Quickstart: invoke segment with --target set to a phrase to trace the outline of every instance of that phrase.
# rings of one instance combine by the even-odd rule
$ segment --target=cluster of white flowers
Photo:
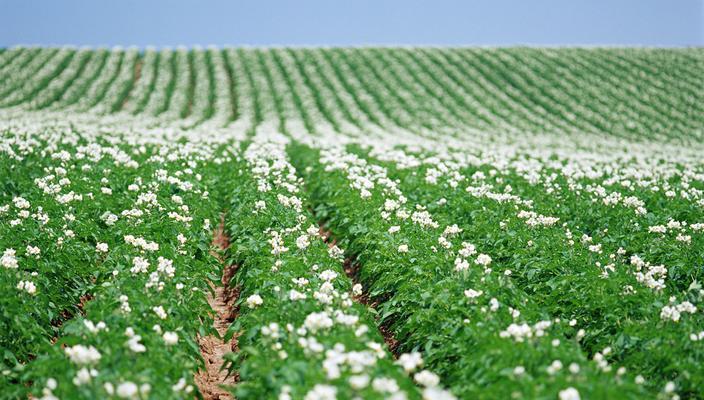
[[[106,382],[104,386],[106,393],[112,396],[116,396],[121,399],[133,400],[141,398],[143,396],[148,396],[151,390],[151,385],[145,383],[139,386],[135,383],[130,381],[126,381],[118,384],[116,388],[112,383]]]
[[[655,291],[661,291],[666,287],[665,280],[668,270],[662,265],[653,265],[643,260],[637,255],[633,255],[630,259],[630,264],[636,267],[635,275],[638,282]]]
[[[411,218],[412,222],[426,228],[438,228],[439,224],[433,220],[431,215],[428,211],[424,210],[416,210],[411,214]]]
[[[101,242],[96,244],[96,251],[102,253],[106,253],[109,251],[109,247],[107,243],[103,243]]]
[[[154,306],[152,309],[153,312],[162,320],[167,318],[169,316],[168,315],[164,309],[163,306]]]
[[[556,224],[560,219],[556,217],[550,217],[539,214],[533,211],[527,211],[523,210],[518,213],[517,217],[524,220],[527,225],[532,227],[541,226],[552,226]]]
[[[98,362],[101,358],[101,354],[92,346],[85,346],[81,344],[70,347],[66,347],[64,350],[65,354],[69,357],[72,362],[78,365],[85,365],[94,364]]]
[[[580,400],[581,398],[579,393],[578,390],[572,387],[568,388],[560,391],[558,395],[559,399],[560,400]]]
[[[283,238],[279,232],[275,231],[270,231],[271,237],[269,241],[272,248],[271,253],[273,255],[278,255],[287,252],[289,249],[285,246]]]
[[[489,255],[483,254],[479,254],[475,260],[475,264],[487,267],[491,264],[492,260],[492,259]]]
[[[119,297],[120,305],[120,310],[124,313],[129,313],[132,311],[129,302],[128,296],[124,295],[120,295]]]
[[[0,259],[0,263],[4,268],[13,269],[18,269],[18,261],[16,257],[16,251],[13,249],[5,249],[1,258]]]
[[[254,294],[249,296],[246,300],[247,306],[250,308],[255,308],[263,304],[263,300],[259,294]]]
[[[31,295],[36,295],[37,291],[36,285],[33,282],[29,281],[22,280],[17,284],[16,288],[19,290],[24,291]]]
[[[479,291],[472,289],[468,289],[464,291],[465,296],[470,299],[474,299],[477,298],[483,294],[483,291],[479,290]]]
[[[136,237],[132,235],[124,235],[124,241],[129,244],[145,251],[151,252],[155,252],[159,250],[159,244],[155,242],[148,241],[141,237]]]
[[[671,296],[670,301],[671,305],[666,305],[662,307],[660,315],[661,319],[666,320],[670,320],[675,322],[679,322],[682,314],[684,313],[695,314],[698,308],[688,301],[683,302],[678,304],[675,304],[676,299]]]
[[[133,266],[129,269],[132,274],[146,273],[147,272],[150,265],[148,260],[142,257],[135,257],[132,261]]]
[[[552,326],[552,321],[547,320],[541,321],[532,326],[531,326],[526,323],[520,324],[512,323],[505,330],[500,332],[499,336],[503,338],[512,338],[517,342],[522,342],[533,337],[541,337],[545,335],[545,331]]]
[[[109,329],[104,321],[100,321],[96,324],[95,324],[91,321],[87,319],[83,321],[86,328],[89,332],[93,333],[97,333],[101,331],[105,331]]]
[[[164,342],[168,345],[174,345],[178,343],[178,334],[174,332],[168,331],[163,334],[163,336]]]

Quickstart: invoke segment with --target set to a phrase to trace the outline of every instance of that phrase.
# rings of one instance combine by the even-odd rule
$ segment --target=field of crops
[[[367,48],[291,49],[95,49],[18,47],[0,50],[0,388],[1,399],[373,399],[704,399],[704,49]]]

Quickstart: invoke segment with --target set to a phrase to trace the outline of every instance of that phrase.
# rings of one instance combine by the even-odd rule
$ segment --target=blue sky
[[[0,0],[0,46],[23,44],[43,44],[170,46],[199,44],[234,45],[412,45],[601,45],[704,46],[704,0],[444,0],[309,0],[287,1],[259,0],[250,1],[120,0]]]

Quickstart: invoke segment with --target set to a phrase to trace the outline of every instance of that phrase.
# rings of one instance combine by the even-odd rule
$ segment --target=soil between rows
[[[205,364],[205,369],[198,371],[195,375],[195,382],[205,400],[230,400],[235,398],[222,386],[234,386],[240,378],[236,373],[228,375],[228,370],[224,368],[225,364],[224,355],[238,350],[238,344],[236,334],[228,342],[223,339],[230,325],[239,314],[235,304],[239,296],[239,288],[230,288],[229,283],[237,268],[237,265],[225,265],[223,269],[223,273],[220,282],[208,282],[213,289],[213,293],[208,293],[207,299],[214,313],[214,328],[218,331],[219,338],[213,335],[198,338],[199,345]],[[214,233],[212,244],[216,248],[224,252],[229,246],[229,239],[224,227],[224,215],[218,227]],[[223,265],[226,261],[221,254],[214,252],[214,254]]]
[[[389,350],[396,360],[399,356],[398,352],[399,342],[391,331],[385,326],[377,321],[376,326]],[[345,257],[343,268],[350,281],[351,279],[354,285],[360,283],[358,279],[358,271],[361,265],[355,261],[355,257]],[[364,290],[361,294],[351,296],[354,301],[367,307],[374,309],[378,306],[378,303],[372,300]],[[327,230],[320,224],[320,233],[329,247],[335,246],[337,242],[331,231]]]

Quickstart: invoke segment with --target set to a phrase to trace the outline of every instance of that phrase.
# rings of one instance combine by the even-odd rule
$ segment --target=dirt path
[[[237,338],[235,337],[226,342],[221,339],[211,335],[206,337],[198,337],[199,344],[205,363],[205,370],[198,371],[195,376],[195,381],[205,400],[229,400],[234,398],[229,392],[223,389],[220,385],[233,386],[238,382],[238,374],[227,376],[227,370],[222,369],[224,362],[223,356],[227,353],[237,351]],[[208,294],[208,301],[214,312],[214,326],[221,338],[224,336],[230,324],[237,317],[237,310],[234,305],[239,295],[239,291],[235,288],[230,288],[228,285],[236,269],[235,265],[224,266],[221,284],[210,283],[214,290],[214,294]],[[213,246],[221,250],[227,249],[229,245],[229,238],[224,228],[224,215],[213,237]],[[225,263],[224,258],[219,254],[215,254],[221,263]]]
[[[399,342],[388,328],[377,321],[377,327],[392,355],[396,358],[399,356],[398,351]],[[344,261],[344,270],[347,276],[352,280],[354,284],[358,284],[358,271],[360,266],[353,257],[347,257]],[[370,299],[365,290],[359,295],[353,295],[352,298],[355,302],[359,303],[374,309],[378,304]],[[332,233],[321,225],[320,226],[320,233],[329,247],[335,246],[337,242],[337,239],[333,237]]]

